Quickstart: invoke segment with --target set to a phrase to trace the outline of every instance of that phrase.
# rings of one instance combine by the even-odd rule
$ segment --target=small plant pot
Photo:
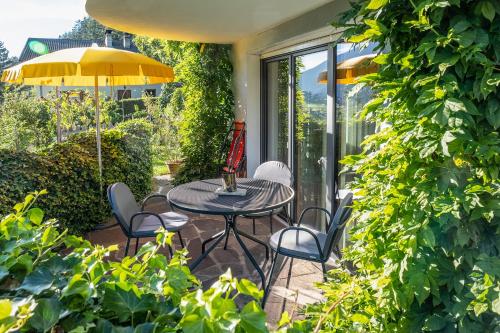
[[[170,161],[166,162],[169,172],[172,176],[175,176],[178,172],[180,169],[182,165],[182,161],[178,160],[176,161]]]
[[[223,172],[222,174],[223,186],[223,190],[227,192],[234,192],[237,190],[236,175],[234,172],[230,171],[231,172]]]

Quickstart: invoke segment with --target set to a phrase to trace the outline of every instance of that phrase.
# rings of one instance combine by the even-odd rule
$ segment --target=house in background
[[[69,48],[89,47],[95,44],[101,47],[109,47],[139,53],[139,51],[133,42],[130,34],[124,34],[122,41],[117,41],[112,39],[112,30],[106,30],[104,41],[72,39],[56,38],[28,38],[19,58],[19,62],[24,62],[45,54]],[[161,90],[161,84],[153,85],[104,87],[100,88],[100,93],[116,100],[135,98],[141,98],[143,94],[147,94],[153,97],[158,96]],[[41,97],[45,97],[55,88],[47,86],[39,86],[36,93]],[[69,86],[60,88],[61,91],[72,91],[76,96],[77,92],[92,89],[87,87],[72,87]]]

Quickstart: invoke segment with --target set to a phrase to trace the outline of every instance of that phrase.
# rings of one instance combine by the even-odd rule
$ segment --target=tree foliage
[[[17,58],[15,57],[11,57],[9,56],[9,52],[4,45],[4,44],[1,40],[0,43],[0,75],[4,69],[9,67],[13,65],[17,62]]]
[[[66,32],[59,36],[61,38],[76,39],[87,40],[91,40],[95,41],[104,42],[105,34],[106,27],[101,24],[93,18],[88,16],[81,20],[77,20],[74,25],[71,31]],[[112,30],[112,36],[113,40],[119,42],[122,40],[124,33]]]
[[[108,247],[96,246],[59,228],[56,220],[44,218],[44,211],[35,206],[35,202],[40,193],[34,193],[27,196],[23,202],[16,204],[12,213],[3,217],[0,222],[0,332],[154,332],[158,333],[177,332],[267,332],[264,313],[256,301],[262,297],[262,293],[251,281],[234,279],[229,271],[204,292],[200,283],[186,265],[186,250],[178,251],[169,259],[160,253],[160,249],[171,244],[172,235],[165,231],[158,232],[155,242],[144,244],[136,256],[126,257],[119,261],[110,260],[110,255],[119,249],[116,245]],[[239,295],[245,295],[248,301],[240,311],[235,303]]]
[[[6,87],[6,89],[3,93],[3,98],[0,102],[0,122],[1,126],[0,137],[0,149],[10,149],[18,151],[23,150],[38,150],[46,148],[48,145],[55,141],[55,122],[50,105],[47,101],[34,97],[30,90]]]
[[[17,63],[17,58],[15,57],[11,57],[9,56],[9,52],[4,45],[4,44],[1,40],[0,43],[0,77],[1,77],[3,70]],[[5,83],[1,82],[0,83],[0,103],[2,100],[3,92]]]
[[[234,103],[232,88],[232,77],[231,46],[227,45],[164,41],[142,37],[133,39],[139,49],[145,54],[174,67],[176,78],[181,87],[167,85],[160,99],[171,106],[172,117],[179,119],[177,128],[181,145],[181,151],[184,158],[184,166],[175,179],[177,183],[216,176],[220,161],[220,150],[228,128],[234,117],[233,107]]]
[[[351,185],[364,197],[355,204],[353,242],[346,252],[346,260],[352,262],[357,270],[354,276],[338,270],[331,275],[331,281],[323,286],[328,302],[308,308],[313,327],[327,331],[414,332],[427,331],[450,332],[492,332],[500,330],[500,185],[498,176],[500,164],[500,98],[498,88],[500,81],[500,3],[494,0],[447,0],[441,1],[419,0],[366,0],[355,3],[336,25],[344,28],[343,37],[354,43],[375,42],[383,53],[374,60],[381,65],[379,73],[366,76],[363,81],[374,89],[375,97],[365,106],[364,117],[391,124],[386,129],[365,139],[363,154],[346,158],[345,163],[361,176]],[[298,322],[292,325],[300,329],[306,323]]]
[[[0,137],[0,149],[39,151],[43,150],[56,141],[56,109],[59,108],[61,119],[61,129],[66,133],[71,133],[78,129],[95,128],[95,111],[94,98],[86,92],[81,93],[82,99],[71,97],[71,92],[63,92],[58,99],[52,91],[46,98],[37,97],[31,88],[11,86],[4,91],[4,98],[0,102],[0,122],[1,126]],[[117,101],[104,97],[100,99],[101,115],[101,123],[109,126],[123,120]]]

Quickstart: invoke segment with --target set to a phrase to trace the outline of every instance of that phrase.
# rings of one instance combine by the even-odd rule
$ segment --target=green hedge
[[[41,207],[50,215],[60,220],[63,226],[74,232],[82,232],[87,231],[110,215],[105,192],[108,185],[118,181],[128,184],[138,198],[145,196],[151,190],[152,164],[150,143],[151,127],[146,120],[132,120],[120,124],[114,129],[102,132],[103,190],[101,194],[98,174],[95,132],[91,131],[74,135],[66,142],[52,146],[40,154],[0,150],[0,164],[2,171],[0,178],[0,214],[9,212],[12,206],[23,198],[25,193],[39,189],[47,189],[49,193],[40,202]]]
[[[118,103],[120,108],[123,108],[125,116],[129,116],[134,114],[135,112],[136,114],[136,108],[140,111],[144,111],[146,108],[145,103],[143,98],[131,98],[129,99],[124,99],[117,102]],[[150,98],[156,100],[159,98],[157,97],[152,97]]]

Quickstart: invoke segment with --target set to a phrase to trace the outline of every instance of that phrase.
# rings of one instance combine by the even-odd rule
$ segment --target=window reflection
[[[349,155],[358,154],[362,152],[361,144],[365,137],[374,133],[376,128],[375,123],[360,119],[359,115],[365,104],[371,99],[372,93],[370,87],[364,87],[359,90],[356,86],[356,78],[362,75],[377,71],[376,65],[371,60],[374,56],[374,44],[362,49],[349,43],[342,43],[337,46],[337,72],[336,93],[337,113],[336,117],[337,143],[337,162]],[[353,180],[356,175],[352,172],[347,172],[339,174],[338,181],[338,186],[340,190],[345,189],[347,184]],[[339,163],[339,170],[342,170],[342,165]]]

